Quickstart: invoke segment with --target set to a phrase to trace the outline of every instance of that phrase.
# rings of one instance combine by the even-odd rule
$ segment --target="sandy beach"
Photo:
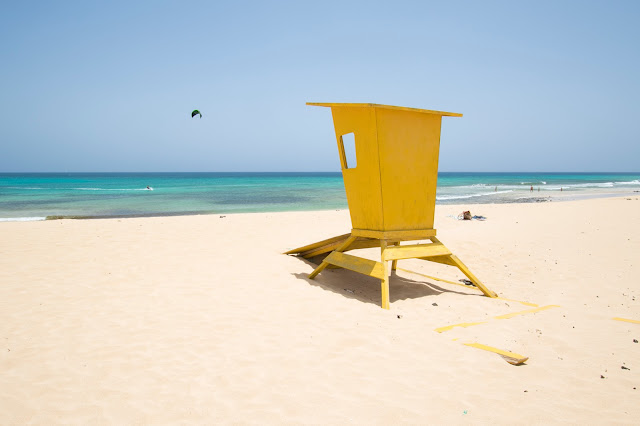
[[[401,261],[390,282],[391,310],[380,309],[380,281],[345,270],[327,269],[313,281],[306,278],[315,265],[282,252],[351,230],[348,210],[332,211],[0,223],[0,424],[173,424],[177,423],[302,424],[447,424],[486,423],[508,424],[577,423],[639,424],[640,413],[640,324],[612,319],[640,319],[640,196],[532,204],[471,205],[472,214],[485,215],[487,221],[459,221],[454,219],[466,206],[436,206],[435,222],[439,237],[500,299],[483,298],[477,289],[424,277],[430,275],[456,282],[464,276],[454,268],[416,260]],[[464,345],[477,342],[530,357],[524,365],[513,366],[496,354]],[[436,332],[437,328],[471,322],[483,323]],[[380,250],[368,249],[362,255],[374,258]]]

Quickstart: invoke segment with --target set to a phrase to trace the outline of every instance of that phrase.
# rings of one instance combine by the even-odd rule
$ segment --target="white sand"
[[[640,197],[522,205],[470,205],[473,214],[489,216],[487,221],[462,222],[446,216],[459,214],[463,206],[440,206],[435,213],[438,236],[489,287],[505,298],[561,307],[505,319],[492,319],[498,315],[532,309],[517,302],[484,298],[475,289],[443,283],[401,270],[391,280],[391,311],[381,310],[379,280],[342,270],[326,270],[312,282],[306,278],[314,267],[308,261],[280,254],[286,250],[350,231],[348,211],[123,219],[0,223],[0,424],[64,424],[287,423],[321,424],[534,423],[640,423],[640,342],[640,324],[614,321],[612,316],[640,320]],[[398,267],[458,281],[463,276],[451,267],[410,259]],[[474,341],[531,357],[525,365],[514,367],[495,354],[462,345]],[[482,320],[487,323],[437,334],[435,327]],[[378,252],[372,249],[363,253],[374,258]]]

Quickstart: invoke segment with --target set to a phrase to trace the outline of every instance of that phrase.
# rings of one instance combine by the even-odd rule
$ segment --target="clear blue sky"
[[[380,1],[209,2],[159,1],[4,2],[0,16],[0,172],[47,171],[339,171],[339,164],[329,109],[305,106],[306,101],[335,102],[367,102],[460,112],[464,118],[443,118],[440,171],[640,171],[640,1],[434,2]],[[195,107],[203,113],[203,119],[189,117]]]

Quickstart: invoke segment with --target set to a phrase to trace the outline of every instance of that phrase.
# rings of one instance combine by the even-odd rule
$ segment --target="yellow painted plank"
[[[398,260],[393,260],[392,263],[391,270],[393,271],[397,270],[397,264]],[[400,242],[390,242],[389,244],[393,246],[400,246]]]
[[[382,268],[381,291],[381,307],[384,309],[390,309],[389,275],[388,270],[387,262],[384,261],[380,264]],[[384,239],[381,242],[381,254],[383,254],[387,248],[387,243]]]
[[[420,258],[422,260],[453,266],[458,266],[451,260],[450,255],[445,255],[447,256],[439,256]]]
[[[300,253],[299,256],[306,258],[309,258],[335,250],[338,247],[345,241],[343,240],[338,240],[338,241],[331,243],[327,245],[316,248],[316,249]],[[342,252],[359,249],[369,248],[380,247],[380,241],[376,239],[367,239],[358,237],[360,238],[354,241],[346,248]]]
[[[337,241],[342,241],[347,239],[351,234],[345,234],[338,236],[334,237],[314,243],[305,246],[290,250],[283,254],[294,254],[301,253],[315,249],[320,247]]]
[[[500,355],[509,363],[513,365],[519,365],[523,363],[530,358],[519,354],[507,351],[502,350],[497,348],[485,345],[478,343],[465,343],[465,345],[483,350],[492,352]]]
[[[360,237],[372,238],[384,240],[417,240],[430,238],[436,235],[436,229],[408,230],[383,231],[364,229],[359,229],[355,228],[351,230],[353,235]]]
[[[425,277],[431,279],[467,288],[476,289],[474,286],[470,286],[462,283],[448,280],[437,277],[432,276],[414,271],[402,268],[398,268],[398,270],[414,274]],[[529,302],[512,299],[498,297],[495,299],[519,303],[527,306],[538,307],[539,305]]]
[[[496,293],[488,289],[466,266],[455,255],[451,255],[450,258],[455,264],[455,265],[464,275],[468,277],[471,282],[482,291],[485,296],[493,298],[498,297]]]
[[[374,261],[334,251],[323,261],[331,264],[363,274],[375,277],[379,279],[383,279],[384,275],[383,265],[379,262]]]
[[[329,265],[326,258],[325,259],[309,276],[309,279],[313,279]],[[355,241],[357,237],[351,236],[349,236],[343,244],[333,252],[331,253],[337,253],[343,250],[347,247],[354,241]],[[331,256],[330,254],[327,258]]]
[[[539,307],[532,309],[511,313],[494,317],[492,318],[497,319],[508,319],[517,316],[526,314],[539,312],[545,310],[557,307],[561,307],[558,305],[548,305],[546,306]]]
[[[475,289],[476,288],[472,286],[468,286],[459,282],[456,282],[436,277],[421,273],[414,271],[409,270],[402,268],[398,268],[399,270],[410,273],[422,276],[431,279],[451,284],[467,288]]]
[[[451,253],[444,245],[435,243],[429,244],[422,244],[388,247],[382,254],[384,260],[410,259],[411,258],[420,258],[433,256],[450,255]]]
[[[534,303],[523,301],[512,299],[505,298],[501,297],[497,297],[496,299],[513,302],[519,303],[527,306],[538,307],[539,307],[539,305]]]
[[[638,320],[628,319],[616,317],[615,317],[611,319],[614,319],[612,320],[627,322],[636,324],[640,324],[640,321]]]
[[[380,241],[376,239],[359,239],[355,241],[352,244],[344,250],[342,251],[348,251],[352,250],[369,248],[380,247]]]
[[[326,261],[324,261],[309,274],[309,279],[313,279],[329,265]]]
[[[516,312],[499,316],[493,317],[493,319],[507,319],[511,318],[515,316],[538,312],[544,310],[556,307],[561,307],[558,305],[547,305],[549,306],[540,307],[523,311]],[[471,322],[451,325],[443,327],[437,328],[434,330],[440,333],[446,331],[448,331],[456,327],[464,327],[464,328],[475,325],[487,323],[489,321],[482,321],[480,322]]]
[[[463,115],[459,113],[430,110],[396,106],[387,105],[370,103],[325,103],[307,102],[306,105],[312,106],[335,107],[375,108],[389,109],[402,111],[423,113],[440,115],[443,116],[462,117]]]
[[[483,324],[487,323],[489,321],[482,321],[478,322],[471,322],[456,324],[451,325],[437,328],[434,330],[439,333],[440,333],[451,330],[452,329],[458,327],[466,328],[471,326]]]
[[[300,253],[298,255],[304,258],[309,258],[333,251],[344,243],[344,240],[339,240],[323,246],[321,246],[311,250]]]

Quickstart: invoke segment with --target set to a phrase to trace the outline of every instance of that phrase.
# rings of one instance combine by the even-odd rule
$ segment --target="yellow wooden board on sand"
[[[616,317],[613,318],[613,320],[619,321],[632,323],[636,324],[640,324],[640,321],[638,320],[628,319]]]
[[[489,321],[481,321],[477,322],[469,322],[450,325],[442,327],[436,328],[435,331],[439,333],[445,332],[457,327],[465,328],[476,325],[484,324],[488,322]]]
[[[511,313],[492,317],[492,319],[509,319],[517,316],[531,313],[535,313],[552,308],[561,307],[558,305],[546,305],[548,306],[539,307],[532,309],[521,311]],[[455,324],[437,328],[434,330],[440,333],[450,330],[457,327],[462,327],[464,328],[476,325],[487,323],[489,321],[480,321],[478,322],[470,322]]]
[[[465,343],[465,345],[498,354],[510,364],[515,365],[520,365],[527,361],[530,358],[519,354],[508,351],[502,350],[497,348],[482,344],[478,343]]]
[[[546,305],[548,306],[537,307],[537,308],[521,311],[511,313],[498,316],[494,317],[494,319],[508,319],[517,316],[532,313],[536,313],[545,310],[553,308],[560,307],[559,305]]]

